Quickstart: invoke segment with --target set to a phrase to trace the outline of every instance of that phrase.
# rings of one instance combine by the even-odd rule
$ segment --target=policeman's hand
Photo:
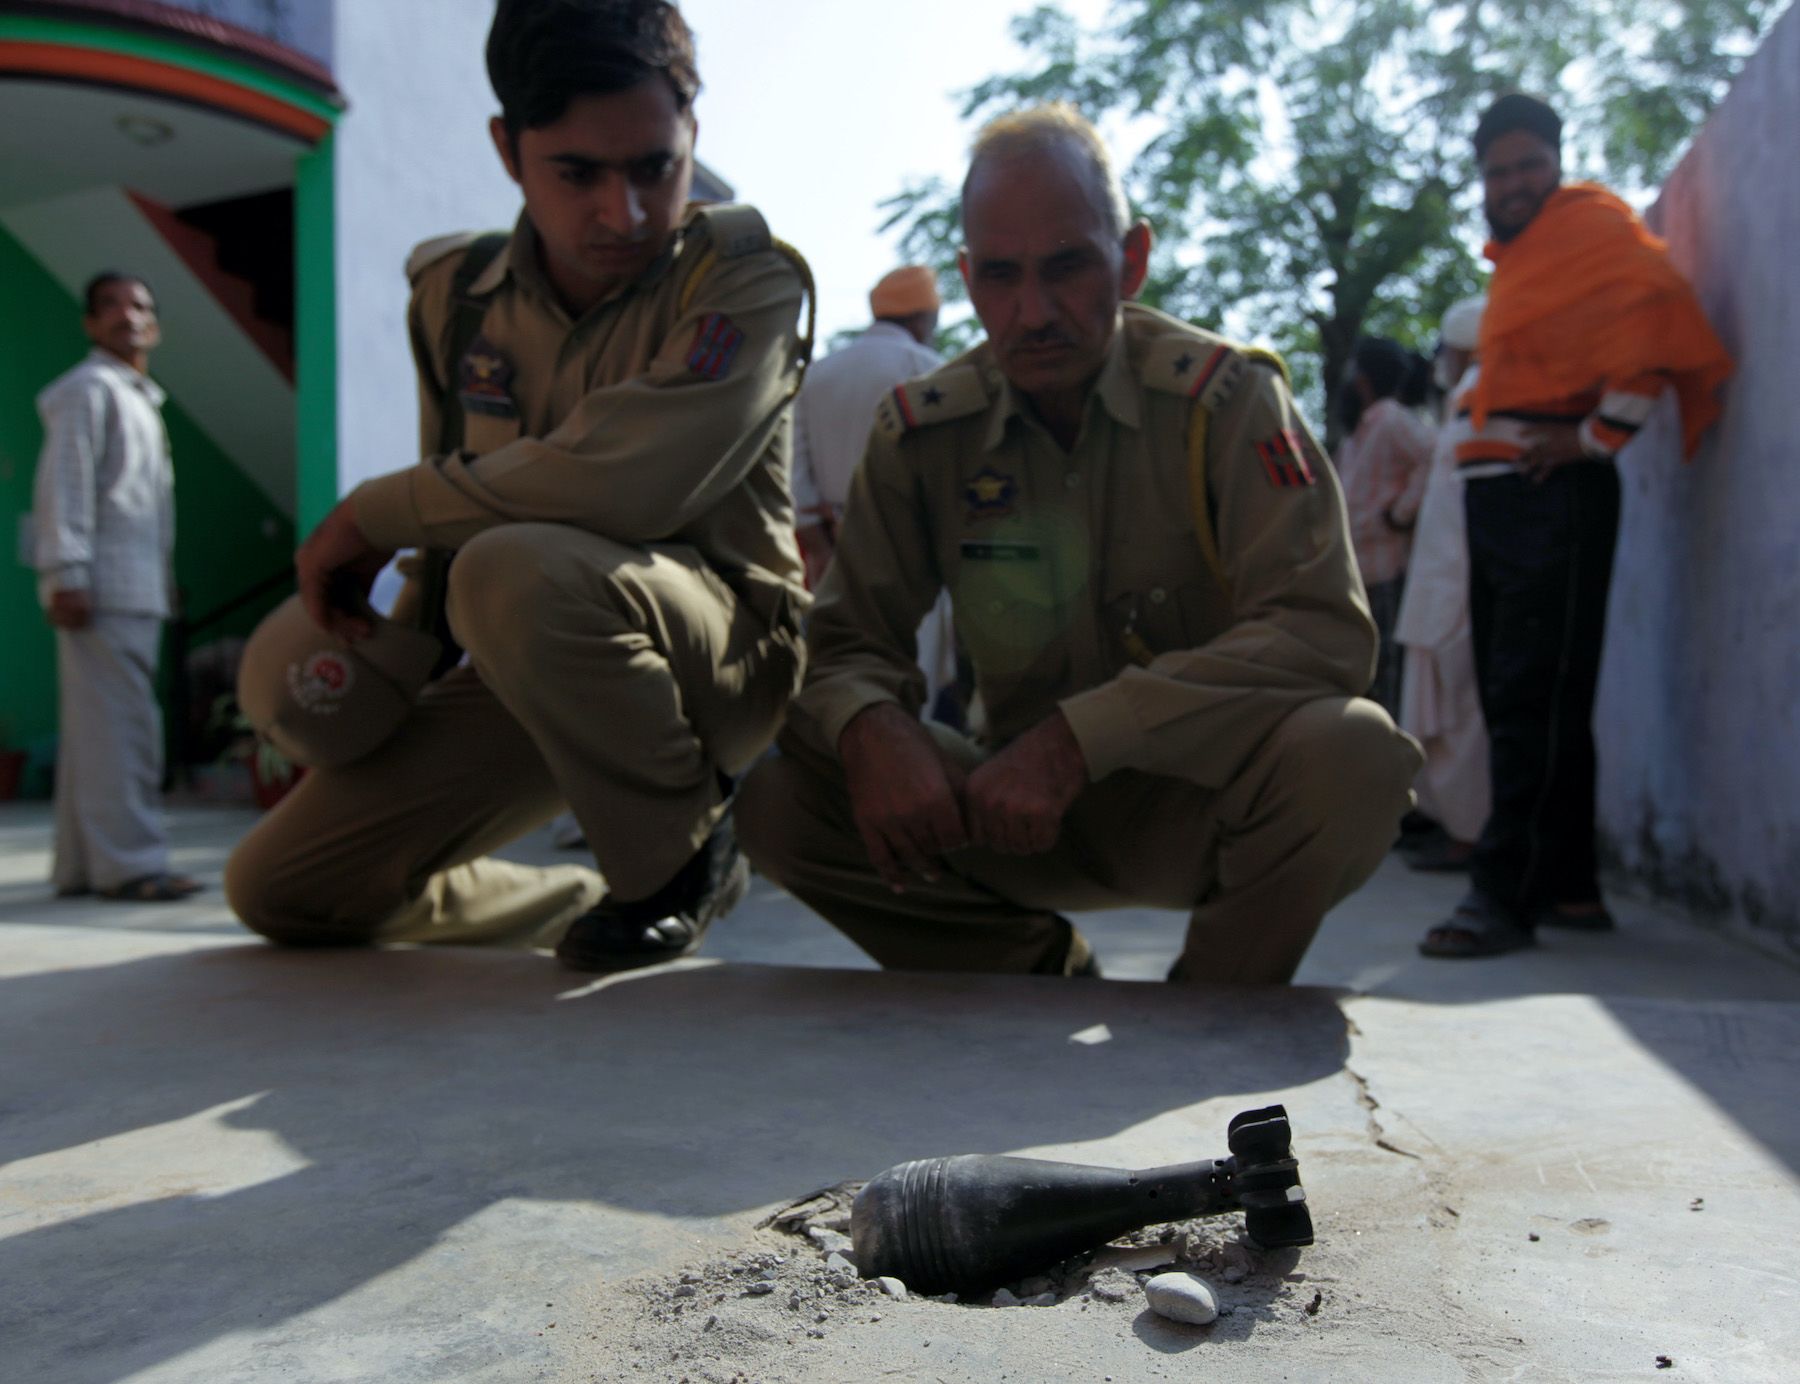
[[[1513,464],[1535,483],[1542,483],[1552,471],[1563,465],[1587,459],[1580,438],[1579,424],[1556,423],[1539,425],[1526,432],[1527,447]]]
[[[54,592],[46,612],[47,619],[52,626],[58,629],[75,631],[86,628],[92,623],[93,611],[91,593],[85,589],[67,589]]]
[[[394,554],[374,547],[362,535],[348,502],[342,500],[306,539],[296,554],[298,592],[313,623],[350,641],[366,638],[372,631],[365,601],[375,578]]]
[[[965,795],[965,809],[974,843],[997,852],[1019,855],[1042,854],[1054,847],[1064,816],[1088,782],[1087,764],[1066,718],[1057,710],[970,774]]]
[[[910,875],[934,883],[939,876],[941,857],[969,844],[961,807],[963,776],[920,722],[889,702],[867,708],[849,722],[839,739],[838,750],[845,772],[854,819],[877,873],[898,893],[903,893]]]

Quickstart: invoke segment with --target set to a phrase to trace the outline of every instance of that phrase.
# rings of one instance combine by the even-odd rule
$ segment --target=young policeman
[[[423,461],[362,484],[315,529],[297,556],[301,598],[316,623],[353,644],[373,628],[356,597],[397,549],[425,549],[424,574],[444,573],[444,629],[468,660],[428,685],[397,732],[364,759],[313,773],[236,850],[226,876],[237,915],[269,939],[294,944],[421,940],[553,940],[566,963],[587,969],[639,965],[683,954],[741,894],[748,874],[724,820],[729,784],[771,741],[800,673],[801,565],[793,537],[787,412],[810,345],[797,328],[806,271],[749,206],[690,206],[698,81],[692,37],[676,8],[659,0],[501,0],[487,44],[488,72],[501,105],[492,140],[526,203],[512,234],[498,245],[464,236],[428,244],[413,256],[410,325],[421,389]],[[533,870],[484,858],[568,805],[579,819],[600,869]],[[432,581],[418,581],[405,604],[431,600]]]

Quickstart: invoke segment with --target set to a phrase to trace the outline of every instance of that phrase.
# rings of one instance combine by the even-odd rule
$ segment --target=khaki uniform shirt
[[[468,236],[429,244],[413,257],[414,293],[408,317],[420,379],[423,449],[439,445],[442,397],[457,390],[465,414],[464,448],[365,482],[350,497],[363,536],[376,548],[456,548],[490,526],[512,522],[562,522],[626,544],[689,544],[745,598],[772,618],[785,596],[801,609],[805,598],[788,489],[791,443],[787,405],[797,385],[804,352],[797,324],[804,284],[794,261],[775,247],[761,216],[749,207],[692,207],[667,251],[648,271],[575,320],[567,314],[541,270],[537,234],[523,215],[505,249],[471,286],[471,295],[488,303],[480,334],[458,362],[448,360],[454,313],[453,282]]]
[[[1096,781],[1122,768],[1184,778],[1208,788],[1224,787],[1275,724],[1305,701],[1364,692],[1373,675],[1377,641],[1351,551],[1341,490],[1278,373],[1210,334],[1138,305],[1128,305],[1071,452],[1064,452],[1002,377],[986,344],[886,399],[854,486],[836,560],[809,619],[809,677],[790,714],[795,732],[833,751],[846,723],[870,704],[892,700],[917,713],[920,693],[911,633],[941,587],[949,589],[996,744],[1004,744],[1061,707]],[[1203,518],[1194,501],[1193,426],[1204,409]]]

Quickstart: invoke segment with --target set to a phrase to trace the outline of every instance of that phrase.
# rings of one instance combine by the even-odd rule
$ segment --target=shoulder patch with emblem
[[[876,414],[876,426],[889,436],[899,437],[916,429],[970,415],[988,407],[990,397],[978,371],[974,367],[953,365],[920,378],[900,384],[883,397]]]
[[[416,282],[420,275],[430,266],[471,245],[483,233],[471,231],[465,231],[438,237],[424,241],[415,247],[406,261],[405,272],[410,282]]]
[[[519,416],[511,391],[514,369],[510,361],[484,334],[478,334],[458,363],[458,394],[465,411],[490,416],[511,418]]]
[[[707,313],[699,320],[687,359],[688,368],[697,376],[714,382],[727,378],[736,355],[746,339],[744,332],[724,313]]]

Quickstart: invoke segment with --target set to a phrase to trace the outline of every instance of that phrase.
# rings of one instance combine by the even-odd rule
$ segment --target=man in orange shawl
[[[1448,921],[1428,933],[1419,948],[1429,956],[1484,957],[1531,945],[1540,924],[1604,931],[1613,925],[1599,891],[1595,858],[1593,710],[1619,510],[1619,483],[1613,457],[1643,425],[1665,389],[1677,398],[1688,457],[1720,410],[1717,393],[1733,364],[1663,245],[1619,197],[1594,184],[1561,185],[1559,117],[1540,100],[1515,93],[1498,99],[1481,117],[1474,138],[1492,236],[1485,252],[1495,265],[1479,339],[1480,375],[1470,405],[1474,436],[1457,447],[1470,549],[1470,606],[1481,699],[1490,734],[1492,810],[1471,859],[1471,890]]]

